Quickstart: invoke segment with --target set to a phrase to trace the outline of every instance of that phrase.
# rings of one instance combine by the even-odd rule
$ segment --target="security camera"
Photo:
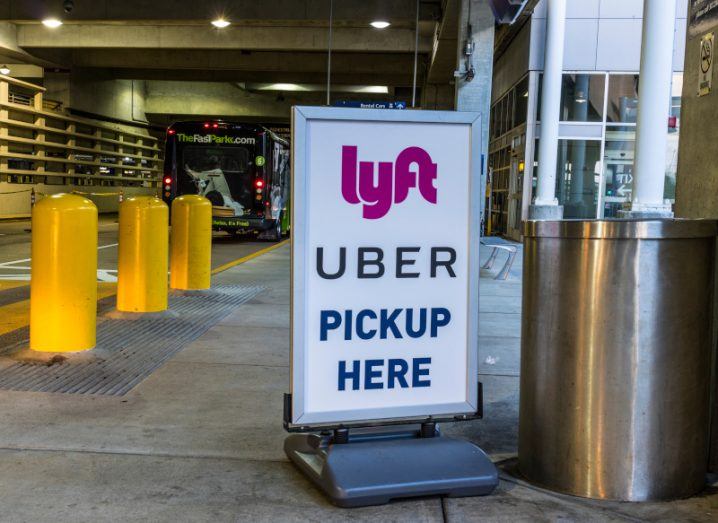
[[[64,0],[63,4],[63,8],[66,13],[70,13],[74,8],[74,0]]]

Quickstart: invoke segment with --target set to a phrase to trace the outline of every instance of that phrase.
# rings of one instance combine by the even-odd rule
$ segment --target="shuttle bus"
[[[173,199],[184,194],[199,194],[209,199],[213,206],[213,228],[233,234],[256,234],[259,238],[278,241],[288,232],[290,192],[290,149],[287,141],[262,125],[220,121],[188,121],[173,123],[167,130],[162,196],[169,206]]]

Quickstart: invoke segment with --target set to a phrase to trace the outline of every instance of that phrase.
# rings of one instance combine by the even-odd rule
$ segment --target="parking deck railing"
[[[0,78],[0,182],[35,184],[121,186],[158,187],[161,171],[161,159],[157,139],[141,129],[131,131],[111,124],[65,114],[58,111],[62,106],[56,103],[51,104],[43,99],[45,88],[26,82],[5,76]]]

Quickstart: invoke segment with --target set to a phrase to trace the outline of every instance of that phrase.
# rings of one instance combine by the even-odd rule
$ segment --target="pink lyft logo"
[[[372,220],[384,217],[389,211],[393,203],[400,203],[406,200],[410,189],[418,186],[419,192],[426,201],[433,204],[437,204],[437,190],[433,183],[437,176],[437,166],[426,151],[419,147],[409,147],[400,152],[395,162],[378,162],[378,181],[374,181],[375,162],[360,161],[357,174],[357,146],[342,146],[342,196],[349,204],[363,204],[363,218]],[[409,170],[412,164],[416,164],[416,171]]]

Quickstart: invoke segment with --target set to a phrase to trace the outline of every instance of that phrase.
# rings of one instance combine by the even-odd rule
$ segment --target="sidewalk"
[[[453,499],[432,498],[397,502],[384,506],[349,510],[335,508],[289,463],[283,453],[282,400],[289,378],[289,245],[216,275],[214,284],[263,285],[267,290],[239,308],[188,346],[124,397],[0,391],[0,521],[359,521],[638,521],[716,521],[718,510],[716,487],[693,500],[650,504],[606,503],[559,495],[525,485],[515,474],[520,333],[520,253],[508,281],[495,281],[488,272],[481,280],[480,371],[485,393],[485,420],[443,426],[444,433],[460,434],[482,446],[500,464],[502,480],[497,492],[489,497]]]

